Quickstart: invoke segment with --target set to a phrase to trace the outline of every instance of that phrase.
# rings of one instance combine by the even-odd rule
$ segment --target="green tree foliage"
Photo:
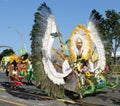
[[[120,46],[120,12],[116,12],[115,10],[107,10],[106,13],[106,18],[104,20],[104,24],[105,34],[108,35],[109,35],[109,39],[111,44],[112,44],[112,52],[114,55],[114,64],[117,64],[117,60],[116,53],[118,49]]]
[[[14,54],[16,53],[12,50],[14,49],[7,49],[3,50],[3,51],[0,55],[0,62],[1,60],[4,56],[9,56],[13,54]]]
[[[46,15],[45,16],[47,17],[42,16],[45,14],[41,15],[40,12],[42,8],[43,8],[49,12],[50,14],[51,12],[49,8],[45,3],[43,4],[38,8],[38,12],[36,12],[34,16],[35,16],[35,18],[33,28],[30,35],[31,35],[32,45],[31,43],[32,53],[32,61],[34,73],[33,73],[35,77],[36,85],[38,87],[47,93],[49,96],[62,98],[63,96],[64,98],[64,90],[63,86],[60,86],[53,83],[48,77],[44,70],[44,66],[42,62],[42,56],[43,58],[42,49],[42,37],[44,37],[47,27],[47,18],[50,16]]]

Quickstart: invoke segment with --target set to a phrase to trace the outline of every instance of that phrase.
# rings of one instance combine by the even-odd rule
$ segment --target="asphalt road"
[[[0,102],[0,106],[120,106],[120,83],[119,86],[115,88],[114,93],[112,89],[108,89],[103,91],[104,92],[99,92],[95,94],[84,97],[82,101],[79,101],[79,98],[75,97],[74,98],[70,92],[65,93],[67,94],[65,99],[56,99],[56,100],[49,97],[39,89],[38,89],[33,85],[29,85],[24,84],[15,90],[11,89],[9,85],[8,83],[7,85],[7,78],[4,72],[0,72]]]

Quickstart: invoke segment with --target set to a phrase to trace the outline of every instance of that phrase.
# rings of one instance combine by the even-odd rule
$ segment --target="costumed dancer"
[[[10,64],[9,78],[11,86],[11,88],[17,89],[16,88],[17,86],[21,84],[22,84],[19,80],[19,71],[18,70],[16,61],[15,60],[11,63],[13,64]]]
[[[31,62],[32,62],[32,58],[31,57],[28,61],[27,70],[27,76],[28,84],[31,85],[32,85],[33,75],[33,70]]]

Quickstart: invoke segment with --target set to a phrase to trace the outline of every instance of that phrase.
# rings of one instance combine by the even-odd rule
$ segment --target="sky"
[[[10,46],[15,51],[17,55],[20,55],[20,50],[22,47],[23,42],[26,46],[27,50],[27,52],[31,53],[31,44],[30,35],[32,28],[32,27],[34,24],[34,15],[40,5],[44,2],[46,2],[46,3],[51,10],[55,18],[55,20],[60,31],[63,37],[64,41],[66,41],[74,28],[79,24],[84,24],[82,25],[87,26],[87,23],[89,19],[90,14],[93,9],[95,9],[101,14],[104,16],[105,16],[105,11],[109,9],[109,10],[113,10],[112,9],[118,12],[120,12],[120,0],[0,0],[0,46],[4,45],[5,46]],[[4,50],[7,48],[0,48],[0,53]]]

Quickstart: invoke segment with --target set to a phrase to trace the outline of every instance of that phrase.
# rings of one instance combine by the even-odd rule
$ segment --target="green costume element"
[[[95,88],[95,86],[92,81],[89,80],[90,85],[89,86],[85,86],[83,87],[84,89],[84,91],[82,90],[81,89],[82,93],[83,96],[87,94],[92,94],[94,92]]]
[[[103,76],[101,73],[100,77],[101,75],[102,79],[105,79],[103,81],[105,82],[101,84],[97,84],[96,87],[96,91],[100,91],[104,89],[111,88],[116,88],[114,87],[118,86],[119,82],[119,79],[117,73],[115,75],[115,81],[111,81],[111,77],[113,73],[114,72],[109,70],[109,72],[107,73],[108,74]],[[108,71],[108,70],[107,69],[107,71]]]
[[[25,74],[23,70],[20,70],[20,76],[24,76]]]
[[[87,80],[89,81],[89,85],[84,85],[86,84],[82,85],[81,82],[80,77],[79,79],[81,87],[79,88],[79,92],[78,93],[82,96],[80,97],[87,95],[87,94],[91,94],[97,91],[102,91],[104,89],[111,88],[115,88],[119,83],[119,79],[117,74],[116,73],[116,78],[114,82],[110,82],[109,79],[105,78],[102,74],[98,77],[100,78],[96,78],[93,76],[89,77]]]
[[[31,63],[28,59],[28,63],[27,67],[28,71],[31,67]]]
[[[97,82],[95,86],[95,91],[99,91],[103,90],[106,86],[106,80],[104,76],[102,75],[100,75],[97,79],[96,77],[96,82]]]
[[[109,79],[106,78],[106,80],[105,78],[103,75],[102,76],[105,80],[103,82],[102,84],[98,84],[94,87],[96,87],[96,91],[100,91],[104,89],[111,88],[115,88],[119,83],[119,79],[117,74],[116,77],[116,78],[114,82],[110,82]]]
[[[34,72],[28,71],[27,74],[26,78],[28,79],[26,80],[31,80],[29,81],[34,80],[33,73]]]
[[[24,46],[20,51],[21,56],[25,54],[26,53],[27,53],[26,45],[24,43]]]
[[[33,71],[31,62],[28,60],[27,73],[26,78],[28,79],[26,80],[32,81],[34,79],[33,75]]]

